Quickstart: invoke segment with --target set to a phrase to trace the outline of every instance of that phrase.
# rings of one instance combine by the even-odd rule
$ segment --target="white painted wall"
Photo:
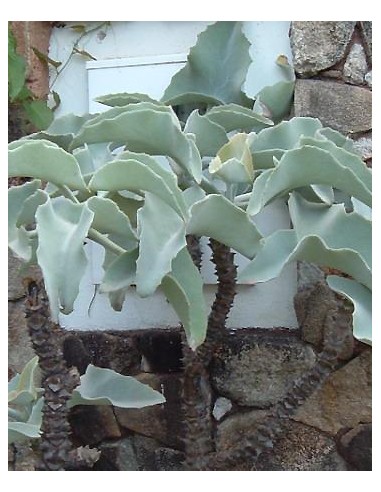
[[[72,56],[63,73],[56,79],[51,73],[52,88],[60,94],[61,104],[57,111],[57,116],[71,112],[78,114],[102,111],[106,108],[94,102],[96,96],[114,92],[144,92],[155,98],[160,98],[172,75],[180,69],[191,46],[195,44],[197,36],[211,22],[112,22],[110,26],[97,31],[82,41],[79,47],[90,53],[97,61],[87,61],[79,55]],[[96,245],[89,244],[87,250],[90,264],[81,285],[81,289],[73,314],[61,316],[61,324],[68,329],[130,329],[172,326],[178,324],[178,319],[160,291],[151,298],[140,299],[131,287],[121,314],[112,310],[105,295],[94,295],[95,287],[101,276],[101,254]],[[264,284],[252,286],[239,286],[239,292],[228,322],[229,327],[282,327],[296,328],[297,324],[293,307],[293,299],[296,289],[296,270],[294,266],[288,266],[280,277]],[[288,34],[289,22],[244,22],[244,30],[252,45],[250,53],[253,59],[245,85],[246,94],[253,97],[266,85],[274,84],[283,76],[274,62],[281,53],[291,58]],[[268,234],[277,229],[289,227],[289,216],[283,203],[275,203],[265,209],[256,221],[263,234]],[[55,28],[53,32],[50,49],[50,57],[65,63],[78,34],[68,29]],[[202,272],[206,282],[211,284],[215,281],[212,266],[207,260],[208,249],[204,248],[206,254]],[[204,290],[209,304],[213,301],[214,285],[207,285]],[[241,257],[238,262],[241,267],[248,261]],[[100,23],[86,23],[88,28]]]

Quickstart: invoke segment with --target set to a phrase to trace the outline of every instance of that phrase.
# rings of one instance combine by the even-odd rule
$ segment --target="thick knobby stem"
[[[32,280],[27,282],[26,314],[27,324],[33,347],[38,357],[42,376],[42,386],[44,390],[44,398],[42,430],[42,434],[40,443],[41,459],[37,469],[41,471],[64,471],[71,460],[71,454],[73,447],[69,438],[70,430],[67,403],[71,396],[73,390],[79,382],[78,372],[67,368],[63,358],[61,343],[62,338],[59,326],[51,322],[48,299],[42,282],[38,283]]]

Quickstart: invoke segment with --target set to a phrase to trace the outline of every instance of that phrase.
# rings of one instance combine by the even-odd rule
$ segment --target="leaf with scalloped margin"
[[[100,286],[100,293],[106,293],[126,288],[135,282],[136,272],[136,263],[139,253],[139,249],[135,247],[135,249],[122,254],[116,258],[113,262],[109,264],[102,280],[102,284]]]
[[[152,155],[166,155],[174,159],[181,168],[198,182],[201,180],[201,172],[202,168],[201,159],[193,140],[185,135],[181,130],[180,124],[171,107],[145,102],[116,107],[102,113],[84,124],[74,139],[72,145],[73,149],[87,143],[113,142],[122,145],[126,145],[130,151]]]
[[[38,398],[38,389],[36,386],[36,372],[38,365],[38,357],[35,356],[25,365],[21,373],[12,378],[8,385],[8,403],[12,403],[14,405],[25,405]]]
[[[137,293],[143,297],[153,294],[156,289],[160,284],[164,276],[170,272],[172,262],[182,248],[186,246],[185,233],[185,222],[169,205],[156,195],[152,193],[146,193],[146,197],[144,205],[138,212],[138,232],[140,240],[139,257],[137,261],[136,282]]]
[[[232,103],[213,107],[206,113],[204,117],[217,124],[223,127],[226,133],[236,130],[247,132],[258,132],[265,128],[271,127],[274,125],[273,121],[260,114],[256,113],[251,109]]]
[[[39,438],[41,431],[40,431],[42,423],[42,409],[44,401],[42,396],[33,406],[30,416],[27,422],[16,422],[8,421],[8,443],[21,442],[25,441],[31,438]]]
[[[208,195],[203,199],[195,203],[190,210],[190,217],[187,227],[187,234],[210,237],[232,248],[238,252],[249,258],[253,258],[259,247],[262,236],[245,212],[221,195]]]
[[[52,142],[45,140],[20,140],[9,144],[8,176],[13,177],[17,176],[28,177],[32,177],[53,183],[58,186],[65,185],[74,190],[84,190],[88,189],[81,173],[80,168],[74,156],[70,154]]]
[[[73,392],[72,398],[68,403],[69,408],[78,405],[111,405],[122,408],[138,408],[165,403],[165,398],[161,393],[153,389],[148,385],[141,383],[136,379],[130,376],[124,376],[110,369],[97,367],[89,363],[85,373],[80,377],[80,385]]]
[[[286,152],[272,172],[266,175],[267,179],[265,184],[259,192],[254,182],[254,184],[247,211],[248,215],[255,215],[267,204],[273,200],[297,188],[313,184],[323,184],[332,186],[342,191],[359,199],[370,206],[372,197],[371,192],[355,174],[351,169],[342,165],[333,155],[326,151],[312,146],[306,146],[291,150]]]
[[[75,204],[65,198],[61,197],[47,202],[39,207],[36,213],[36,227],[39,239],[37,254],[38,261],[43,273],[46,289],[50,304],[52,322],[58,322],[58,316],[60,309],[65,314],[69,314],[73,309],[73,305],[79,291],[79,285],[86,269],[87,261],[83,246],[84,242],[92,223],[94,214],[86,204]]]
[[[194,110],[190,115],[187,120],[184,130],[185,133],[190,133],[195,134],[196,144],[201,156],[214,156],[217,152],[228,140],[225,130],[219,125],[213,122],[209,118],[200,115],[198,110]]]
[[[205,341],[207,326],[207,311],[203,291],[203,281],[186,248],[183,248],[172,262],[172,269],[171,273],[164,277],[161,285],[165,295],[179,317],[183,325],[186,335],[188,345],[194,350]]]
[[[368,345],[372,345],[372,291],[353,280],[337,276],[327,276],[326,280],[330,288],[336,292],[344,296],[350,300],[354,306],[353,319],[353,334],[355,338]]]
[[[191,48],[188,56],[186,65],[174,75],[162,98],[165,103],[173,105],[204,102],[214,104],[236,103],[246,107],[251,107],[253,103],[241,90],[246,78],[248,68],[251,62],[249,51],[250,43],[242,31],[242,22],[217,22],[207,27],[207,29],[198,35],[196,45]]]
[[[111,107],[115,107],[124,106],[135,103],[144,102],[150,102],[154,104],[163,104],[158,101],[152,98],[146,94],[140,93],[130,93],[125,92],[121,93],[114,93],[102,96],[96,97],[95,102]]]

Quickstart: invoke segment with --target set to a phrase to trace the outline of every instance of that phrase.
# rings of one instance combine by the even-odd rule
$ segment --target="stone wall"
[[[168,471],[181,470],[184,450],[181,402],[182,380],[182,355],[180,330],[146,330],[142,332],[69,332],[65,342],[65,356],[68,364],[77,366],[82,374],[89,362],[134,376],[164,393],[167,403],[138,410],[106,407],[79,407],[72,409],[71,420],[74,444],[96,446],[102,453],[95,470],[149,470]],[[226,334],[223,345],[213,359],[210,374],[212,384],[210,394],[214,447],[219,451],[229,449],[257,427],[292,386],[294,381],[313,366],[331,327],[326,322],[327,304],[330,294],[325,281],[325,271],[301,262],[298,266],[298,293],[294,301],[300,330],[240,330]],[[263,453],[256,464],[255,470],[339,471],[371,470],[371,349],[355,341],[351,334],[351,306],[336,295],[338,314],[336,322],[345,327],[348,334],[341,351],[338,365],[319,390],[310,396],[287,423],[285,431],[272,449]],[[371,22],[292,22],[290,34],[297,77],[293,115],[319,117],[324,124],[340,131],[354,139],[366,162],[371,165]],[[26,334],[22,330],[23,322],[19,307],[23,295],[18,282],[12,286],[12,274],[10,278],[12,302],[10,324],[11,344],[19,347],[28,347]],[[22,361],[11,349],[11,367],[17,368]],[[10,469],[20,469],[15,449]],[[251,463],[242,462],[238,469],[250,470]],[[19,456],[28,456],[27,450],[19,448]],[[11,328],[14,318],[18,327]]]

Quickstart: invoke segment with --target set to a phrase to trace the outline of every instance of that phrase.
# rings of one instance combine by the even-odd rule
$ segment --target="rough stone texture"
[[[177,448],[182,449],[182,438],[181,405],[180,397],[181,387],[181,382],[179,376],[175,374],[161,375],[149,373],[143,373],[135,377],[141,382],[150,386],[154,389],[163,393],[166,399],[164,404],[145,407],[140,409],[131,409],[115,408],[115,414],[120,425],[128,430],[133,431],[148,437],[152,437],[165,444]]]
[[[332,81],[312,80],[302,80],[300,79],[296,81],[294,101],[295,116],[309,116],[319,118],[323,124],[346,134],[363,132],[371,130],[372,125],[372,94],[368,89]]]
[[[297,423],[289,422],[285,432],[276,443],[273,449],[265,451],[259,458],[254,469],[258,471],[344,471],[348,470],[346,463],[342,457],[338,454],[334,440],[313,428]]]
[[[213,417],[218,421],[219,421],[231,411],[232,407],[232,402],[228,399],[223,397],[219,397],[215,402],[212,413]]]
[[[13,459],[10,465],[10,471],[34,471],[37,463],[38,457],[36,453],[28,442],[20,442],[14,443],[11,447],[12,449]]]
[[[27,277],[31,277],[37,280],[41,279],[41,272],[38,266],[33,266],[26,268],[21,268],[24,266],[24,262],[13,255],[13,254],[8,248],[8,300],[19,300],[25,296],[25,289],[23,285],[23,279]]]
[[[368,72],[365,76],[365,81],[370,88],[372,88],[372,70]]]
[[[216,451],[223,451],[235,446],[241,442],[241,439],[249,433],[253,433],[258,425],[260,423],[265,419],[269,412],[268,410],[253,410],[249,411],[241,412],[229,416],[220,423],[218,424],[216,436]]]
[[[95,463],[94,470],[103,471],[138,471],[139,469],[132,438],[125,438],[112,442],[106,442],[99,446],[101,453],[99,460]]]
[[[344,328],[347,332],[347,336],[340,352],[340,360],[347,360],[352,357],[354,348],[354,339],[352,333],[352,316],[353,306],[347,301],[334,294],[324,280],[300,289],[294,297],[294,305],[298,323],[301,328],[301,336],[304,341],[310,343],[320,351],[323,349],[324,342],[332,330],[340,329]],[[326,318],[329,305],[334,299],[338,310],[334,326],[326,323]]]
[[[343,74],[344,80],[352,84],[359,85],[363,85],[365,76],[368,70],[368,67],[365,53],[363,48],[361,44],[355,43],[351,48],[343,68]]]
[[[311,76],[336,64],[344,57],[348,44],[351,39],[355,26],[355,22],[351,22],[303,21],[292,22],[290,37],[294,66],[297,73],[303,76]]]
[[[372,396],[371,383],[371,350],[367,349],[330,376],[320,389],[313,394],[296,413],[293,419],[334,435],[344,428],[352,428],[361,423],[371,423],[372,417],[371,400]]]
[[[325,282],[325,275],[321,268],[313,264],[302,261],[297,261],[297,282],[298,290],[305,289],[303,288],[309,287],[316,283],[321,281]]]
[[[73,407],[69,419],[73,432],[73,436],[83,444],[86,445],[94,445],[108,439],[120,438],[122,435],[120,430],[112,408],[111,406],[81,406]]]
[[[364,41],[365,49],[369,58],[370,62],[372,62],[372,22],[370,21],[363,21],[359,24],[361,24],[361,28],[362,34]]]
[[[347,432],[340,438],[339,445],[339,450],[341,454],[346,460],[346,461],[352,465],[355,470],[360,471],[372,471],[372,424],[361,424]]]
[[[101,453],[101,457],[95,465],[93,470],[112,471],[179,471],[183,470],[182,462],[184,457],[181,452],[168,448],[164,447],[154,439],[138,435],[128,437],[112,442],[103,443],[100,447]]]
[[[212,369],[212,382],[218,393],[241,405],[255,406],[263,408],[268,406],[283,398],[291,386],[293,381],[312,367],[316,359],[314,351],[295,336],[282,332],[276,333],[264,331],[260,333],[237,332],[228,337],[224,346],[215,357]]]
[[[370,132],[364,136],[361,137],[356,140],[354,140],[354,146],[356,150],[360,153],[363,160],[366,161],[372,158],[372,133]]]
[[[20,373],[27,362],[35,356],[35,353],[32,347],[27,328],[24,311],[24,303],[23,299],[18,301],[12,301],[8,302],[8,363],[9,377],[13,377],[16,373]]]

